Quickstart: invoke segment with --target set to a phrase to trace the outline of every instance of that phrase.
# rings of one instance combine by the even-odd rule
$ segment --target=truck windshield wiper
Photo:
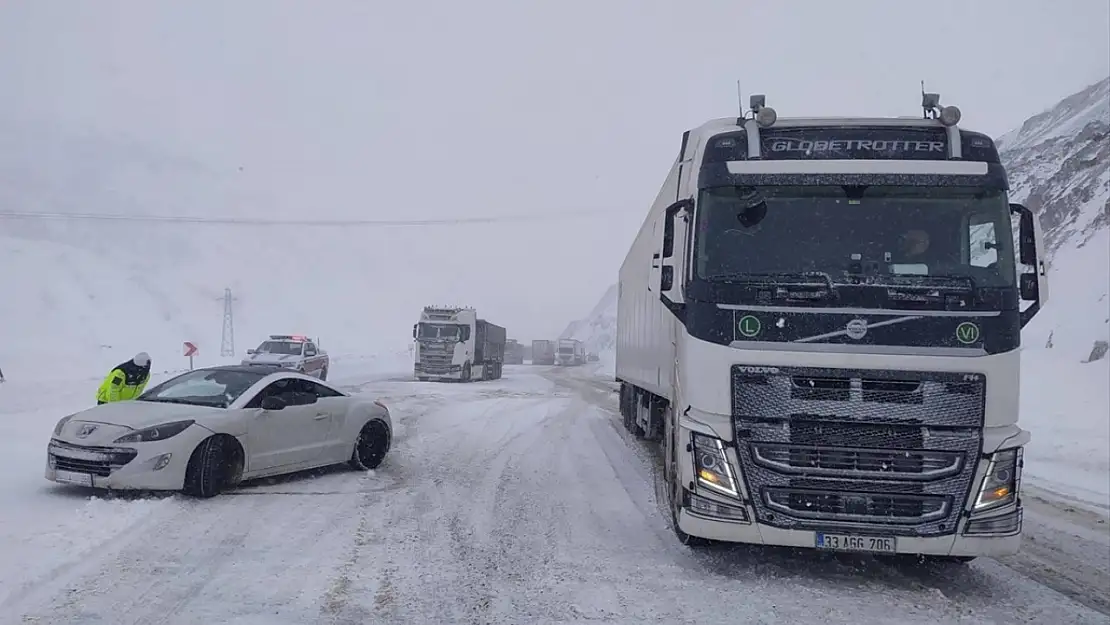
[[[836,287],[830,275],[824,272],[814,271],[802,272],[750,273],[739,272],[726,274],[715,274],[710,278],[729,282],[762,283],[779,286],[812,286],[821,285],[826,287],[831,292],[835,291]]]

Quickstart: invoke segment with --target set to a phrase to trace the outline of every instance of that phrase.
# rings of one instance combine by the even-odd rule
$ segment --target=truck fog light
[[[693,444],[694,466],[698,484],[715,491],[733,498],[739,498],[736,479],[727,460],[722,440],[694,432],[692,436]]]
[[[692,512],[702,516],[715,517],[724,520],[747,523],[750,521],[745,508],[741,507],[722,504],[691,493],[689,496],[689,507]]]
[[[985,536],[989,535],[1000,536],[1007,536],[1019,533],[1022,527],[1023,513],[1022,508],[1017,508],[1012,512],[988,518],[969,520],[963,535],[970,536]]]

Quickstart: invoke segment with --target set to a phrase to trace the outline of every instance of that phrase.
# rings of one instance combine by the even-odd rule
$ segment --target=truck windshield
[[[418,338],[458,339],[461,325],[453,324],[442,324],[420,323]]]
[[[767,276],[825,274],[838,284],[857,274],[869,274],[872,283],[882,283],[885,277],[903,284],[917,280],[931,282],[933,278],[954,278],[973,287],[1011,287],[1016,280],[1008,202],[1002,191],[960,187],[798,186],[726,187],[702,189],[697,209],[696,238],[696,277],[711,281],[739,281],[750,275]]]

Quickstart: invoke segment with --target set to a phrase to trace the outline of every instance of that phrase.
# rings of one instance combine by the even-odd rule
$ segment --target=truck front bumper
[[[967,557],[985,556],[994,557],[1016,554],[1020,549],[1023,508],[1019,505],[1004,512],[962,521],[959,533],[926,537],[901,535],[897,536],[864,529],[856,530],[829,529],[825,534],[832,534],[893,539],[883,543],[893,547],[892,551],[865,548],[851,549],[837,549],[819,548],[817,544],[818,530],[784,529],[760,523],[752,523],[714,517],[686,507],[682,508],[678,516],[678,528],[689,535],[718,541],[836,551],[875,554],[914,554],[930,556]],[[739,506],[746,511],[749,520],[754,511],[751,506]],[[717,499],[710,499],[714,503],[731,504]],[[731,502],[735,507],[740,502]],[[986,535],[989,530],[995,534]]]

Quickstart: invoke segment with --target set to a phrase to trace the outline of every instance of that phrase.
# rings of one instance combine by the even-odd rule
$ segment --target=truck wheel
[[[325,367],[321,370],[320,375],[320,380],[322,381],[326,381],[327,379],[328,371],[327,367]]]
[[[470,382],[472,374],[471,364],[468,362],[463,365],[461,380],[463,382]]]

